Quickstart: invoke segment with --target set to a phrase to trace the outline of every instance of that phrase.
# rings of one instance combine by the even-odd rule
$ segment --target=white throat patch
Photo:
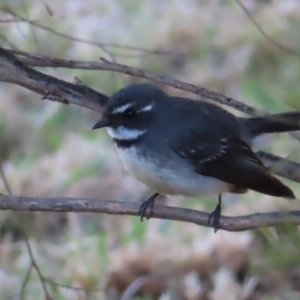
[[[133,129],[127,128],[123,126],[120,126],[116,128],[108,127],[106,129],[108,133],[113,139],[122,140],[134,140],[140,137],[147,132],[144,130]]]

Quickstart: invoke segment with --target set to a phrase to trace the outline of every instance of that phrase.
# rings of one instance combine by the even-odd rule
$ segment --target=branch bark
[[[0,194],[0,210],[33,211],[70,212],[81,212],[100,213],[116,215],[126,215],[139,216],[138,212],[140,205],[139,203],[88,199],[66,198],[41,198],[25,197],[9,196]],[[259,213],[236,217],[221,216],[220,223],[220,229],[233,232],[243,231],[263,227],[268,227],[282,225],[286,223],[296,225],[300,225],[300,211],[291,211],[287,212],[277,212]],[[166,206],[155,205],[154,208],[152,218],[166,219],[191,223],[207,227],[213,227],[207,224],[209,213],[189,209]]]
[[[76,84],[72,84],[35,70],[24,64],[8,51],[7,51],[0,47],[0,81],[8,82],[22,86],[39,94],[43,95],[43,99],[47,99],[47,98],[67,104],[70,102],[76,105],[82,106],[93,110],[101,112],[108,98],[106,95],[99,93],[92,89],[84,85]]]
[[[245,113],[252,115],[262,115],[265,113],[226,96],[206,89],[168,78],[164,76],[151,73],[151,72],[105,61],[101,62],[88,62],[68,61],[56,58],[33,55],[17,50],[8,51],[0,47],[0,81],[8,82],[22,86],[44,96],[42,99],[49,98],[53,100],[57,100],[63,103],[72,103],[76,105],[82,106],[101,113],[108,98],[107,96],[81,84],[74,84],[63,81],[45,74],[25,65],[27,64],[33,66],[56,67],[108,70],[125,73],[134,76],[138,76],[167,84],[214,100],[218,102],[235,108]],[[294,181],[300,183],[300,164],[260,151],[259,150],[258,155],[266,165],[267,167],[272,168],[272,172],[277,175]],[[22,55],[22,59],[18,59],[11,52]]]
[[[101,113],[108,97],[80,83],[74,84],[63,81],[37,71],[26,65],[60,67],[109,70],[146,78],[160,82],[206,97],[235,108],[251,115],[260,115],[264,113],[233,99],[206,89],[175,80],[146,71],[105,61],[101,62],[84,62],[66,61],[54,58],[34,56],[18,52],[23,56],[23,62],[17,58],[10,52],[0,48],[0,81],[10,82],[24,87],[42,95],[46,98],[64,103],[71,103],[97,111]],[[138,216],[139,203],[127,203],[115,201],[109,201],[86,199],[58,198],[37,198],[6,196],[0,194],[0,210],[9,210],[46,211],[71,212],[89,212]],[[300,210],[291,212],[276,212],[250,215],[239,217],[228,217],[222,216],[220,222],[220,228],[229,231],[242,231],[260,227],[281,225],[287,221],[293,224],[300,225]],[[155,205],[153,217],[188,222],[203,226],[210,227],[207,223],[209,213],[180,208],[161,206]],[[300,183],[300,164],[260,151],[257,153],[267,167],[272,168],[273,173]]]
[[[77,69],[93,70],[112,71],[122,73],[133,76],[147,79],[166,84],[167,85],[196,94],[202,97],[208,98],[224,105],[227,105],[241,112],[254,116],[261,116],[266,115],[266,113],[253,107],[219,93],[211,91],[205,88],[182,82],[178,80],[166,77],[166,76],[155,74],[149,71],[107,61],[103,59],[98,62],[78,61],[61,59],[52,57],[36,55],[32,55],[22,51],[14,50],[10,52],[20,55],[19,61],[24,63],[26,65],[33,67],[59,67]]]

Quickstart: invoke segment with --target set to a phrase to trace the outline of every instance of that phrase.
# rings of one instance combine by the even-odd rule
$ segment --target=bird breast
[[[116,148],[118,154],[127,172],[134,176],[140,181],[151,189],[162,194],[173,195],[180,195],[190,197],[213,194],[219,194],[224,192],[228,192],[229,187],[227,183],[214,178],[197,174],[187,161],[184,161],[174,153],[167,159],[162,158],[159,162],[155,157],[140,153],[134,145],[128,148]]]

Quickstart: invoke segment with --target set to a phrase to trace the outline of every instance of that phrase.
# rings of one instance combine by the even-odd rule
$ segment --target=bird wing
[[[283,184],[275,177],[267,171],[262,162],[255,154],[246,142],[235,136],[227,136],[212,141],[208,138],[193,132],[189,134],[182,135],[182,138],[176,142],[171,143],[171,147],[178,155],[187,160],[193,167],[196,173],[207,176],[213,177],[228,183],[238,188],[252,189],[258,192],[274,196],[290,198],[295,198],[293,193],[288,187]]]

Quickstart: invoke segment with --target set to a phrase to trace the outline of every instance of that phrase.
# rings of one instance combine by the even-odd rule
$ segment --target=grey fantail
[[[221,210],[221,193],[246,193],[248,189],[272,196],[288,198],[295,198],[293,191],[268,171],[252,149],[255,145],[258,136],[265,134],[300,130],[300,112],[291,112],[261,117],[244,118],[235,116],[219,106],[203,101],[169,96],[153,85],[146,83],[131,85],[120,90],[109,98],[101,120],[94,125],[93,129],[105,127],[113,140],[118,154],[126,170],[147,186],[157,193],[142,203],[140,213],[143,218],[148,207],[152,210],[156,196],[160,193],[170,195],[180,195],[193,197],[212,194],[219,195],[219,202],[212,214],[215,230],[218,229]]]

